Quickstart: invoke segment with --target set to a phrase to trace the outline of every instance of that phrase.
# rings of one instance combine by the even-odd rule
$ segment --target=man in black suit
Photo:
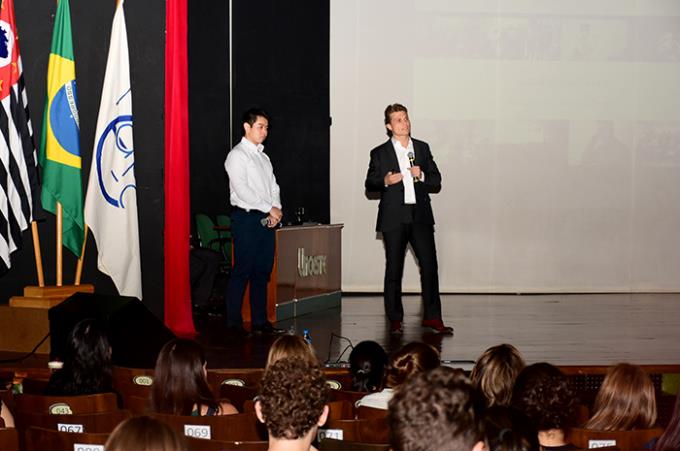
[[[368,192],[380,192],[380,199],[376,230],[382,233],[386,257],[386,265],[384,283],[384,303],[392,334],[403,334],[403,308],[401,297],[401,286],[404,262],[407,245],[411,244],[419,264],[424,313],[422,325],[439,333],[452,334],[453,328],[443,325],[439,292],[438,269],[434,236],[434,219],[430,203],[429,193],[441,190],[441,175],[434,161],[427,143],[410,138],[411,126],[406,107],[397,103],[387,106],[384,116],[387,132],[391,139],[371,151],[369,167],[365,183]]]

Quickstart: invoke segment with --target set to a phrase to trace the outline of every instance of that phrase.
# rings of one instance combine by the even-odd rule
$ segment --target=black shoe
[[[270,322],[266,322],[260,325],[253,325],[251,328],[252,333],[256,334],[260,334],[275,335],[284,333],[285,330],[274,327]]]
[[[245,338],[249,337],[250,333],[245,329],[241,326],[228,326],[226,330],[227,337],[232,339]]]

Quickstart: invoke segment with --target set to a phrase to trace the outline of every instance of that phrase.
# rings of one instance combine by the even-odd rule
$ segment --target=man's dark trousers
[[[252,324],[258,326],[266,322],[267,285],[273,265],[275,245],[275,230],[262,225],[261,221],[269,215],[258,211],[247,211],[240,209],[234,209],[231,214],[231,229],[234,242],[234,264],[227,290],[227,325],[231,327],[241,327],[243,322],[241,312],[243,296],[247,282],[250,281],[250,300]]]
[[[412,221],[412,206],[403,205],[404,213],[401,217],[405,218],[397,227],[382,231],[386,257],[386,266],[384,284],[384,302],[385,310],[390,321],[403,321],[403,306],[401,298],[403,269],[407,245],[410,244],[418,261],[423,301],[423,320],[441,319],[441,302],[438,289],[438,268],[433,225],[420,223]]]

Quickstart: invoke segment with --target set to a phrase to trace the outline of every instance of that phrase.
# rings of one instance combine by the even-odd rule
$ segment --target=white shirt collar
[[[253,151],[257,151],[262,152],[264,148],[264,144],[259,144],[257,145],[248,140],[245,136],[243,138],[242,136],[241,144],[247,149]]]
[[[394,147],[396,148],[397,145],[402,148],[409,149],[413,149],[413,143],[411,138],[409,138],[409,141],[406,147],[403,147],[399,141],[396,138],[392,137],[390,138],[392,142]]]

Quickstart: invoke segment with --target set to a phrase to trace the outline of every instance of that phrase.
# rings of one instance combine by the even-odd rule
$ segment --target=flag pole
[[[63,217],[62,206],[60,202],[56,202],[57,213],[56,234],[56,271],[57,269],[56,278],[56,284],[59,288],[63,283],[62,274],[63,276],[62,257],[62,221]]]
[[[36,221],[32,221],[31,228],[32,226],[32,233],[37,274],[38,278],[38,283],[40,287],[45,287],[44,275],[40,245],[38,230]]]
[[[84,230],[84,236],[83,243],[81,251],[81,255],[78,260],[77,265],[74,285],[80,285],[81,278],[86,246],[88,236],[88,232],[89,228],[85,223]]]

